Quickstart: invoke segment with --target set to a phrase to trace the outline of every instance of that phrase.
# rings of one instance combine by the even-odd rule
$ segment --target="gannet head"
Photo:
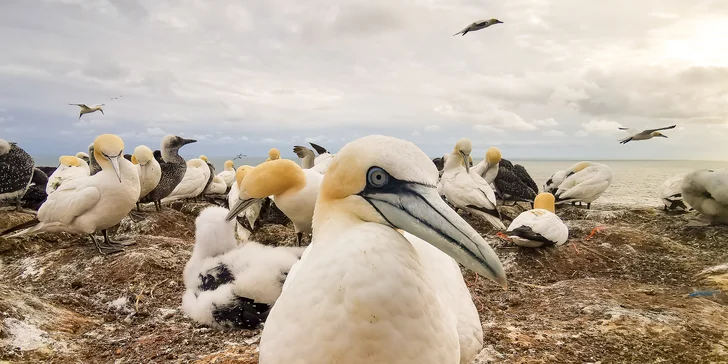
[[[226,160],[224,164],[224,170],[232,170],[234,167],[234,162],[231,160]]]
[[[489,24],[493,25],[494,24],[503,23],[503,22],[497,19],[493,18],[488,20]]]
[[[306,186],[306,178],[302,168],[296,163],[290,160],[284,159],[277,159],[259,165],[247,172],[239,185],[239,201],[231,208],[227,218],[232,219],[252,204],[269,196],[274,196],[299,190]]]
[[[324,176],[314,215],[314,233],[318,223],[325,223],[327,216],[344,214],[366,222],[377,223],[406,231],[428,242],[468,268],[489,278],[506,288],[507,282],[502,264],[487,242],[461,217],[441,199],[436,188],[438,171],[426,154],[411,142],[385,136],[374,135],[358,139],[346,145],[340,150]]]
[[[179,136],[171,135],[171,134],[165,136],[162,141],[161,146],[161,150],[164,151],[178,150],[178,149],[187,144],[194,143],[197,141],[193,139],[186,139]]]
[[[502,158],[502,157],[501,153],[499,149],[495,147],[490,147],[486,152],[485,158],[488,165],[494,165],[499,163]]]
[[[552,194],[547,192],[539,193],[534,200],[534,209],[542,209],[547,210],[555,214],[555,198]]]
[[[118,159],[122,156],[124,145],[123,140],[115,134],[102,134],[95,139],[93,145],[93,150],[94,156],[98,164],[104,169],[104,167],[112,167],[118,178],[119,182],[121,182],[121,176],[119,168],[119,163]]]
[[[80,158],[73,156],[61,156],[59,159],[59,165],[63,165],[67,167],[76,167],[80,166],[82,161]]]
[[[11,148],[11,147],[10,143],[2,139],[0,139],[0,155],[8,154]]]
[[[446,159],[445,164],[445,169],[449,169],[455,166],[460,165],[464,165],[467,173],[468,172],[469,174],[470,166],[466,161],[469,161],[468,157],[472,151],[472,144],[470,140],[466,138],[461,138],[456,144],[450,156]]]
[[[133,154],[132,153],[131,160],[129,160],[133,163],[131,164],[135,164],[135,165],[139,164],[139,163],[135,155]]]
[[[134,150],[132,158],[133,164],[135,159],[139,165],[144,166],[153,159],[154,159],[154,155],[152,150],[148,147],[144,145],[138,145]]]
[[[266,161],[270,161],[280,159],[280,154],[279,150],[275,148],[271,148],[268,153],[269,157]]]
[[[658,131],[655,131],[651,133],[651,136],[654,137],[662,137],[667,138],[667,136]]]
[[[206,162],[208,162],[208,158],[204,155],[200,155],[199,158],[200,159]]]
[[[242,184],[243,179],[244,179],[248,172],[254,168],[254,167],[247,165],[243,165],[236,170],[235,178],[239,188]]]
[[[88,154],[84,152],[78,152],[75,156],[83,160],[88,164],[90,159]]]
[[[193,159],[191,159],[186,162],[187,166],[187,167],[192,168],[201,168],[199,167],[205,166],[207,169],[206,162],[201,159],[197,158]]]

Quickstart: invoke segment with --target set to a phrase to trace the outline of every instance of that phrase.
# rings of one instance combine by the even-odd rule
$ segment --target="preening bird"
[[[568,227],[562,221],[555,213],[555,199],[553,195],[549,193],[539,193],[534,200],[534,209],[526,211],[517,216],[509,226],[505,234],[517,245],[527,247],[539,247],[545,245],[562,245],[567,241],[569,233]]]
[[[47,195],[51,195],[57,189],[61,186],[62,183],[79,178],[90,176],[90,169],[88,165],[84,160],[74,156],[61,156],[59,159],[59,164],[55,171],[48,177],[48,182],[46,186],[46,191]]]
[[[102,107],[106,104],[99,104],[89,107],[87,105],[83,104],[68,104],[71,105],[78,106],[81,108],[79,116],[79,120],[84,114],[87,114],[92,113],[96,111],[100,111],[103,115],[104,113]]]
[[[497,19],[493,18],[491,19],[478,21],[471,24],[459,32],[454,34],[453,36],[460,34],[464,35],[468,33],[468,32],[480,30],[496,24],[503,23],[503,22]]]
[[[638,131],[634,129],[620,127],[619,129],[626,131],[630,134],[630,136],[619,140],[620,144],[625,144],[631,141],[635,141],[646,140],[650,139],[654,137],[661,137],[666,138],[668,137],[658,131],[662,130],[673,129],[676,125],[671,126],[653,129],[647,129],[642,131]]]

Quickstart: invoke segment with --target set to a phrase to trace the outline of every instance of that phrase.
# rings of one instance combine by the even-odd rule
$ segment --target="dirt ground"
[[[569,206],[557,211],[570,228],[570,241],[560,248],[522,249],[494,236],[494,231],[482,221],[463,216],[492,243],[507,271],[510,288],[506,291],[464,269],[465,278],[481,315],[486,344],[475,363],[728,363],[728,226],[700,226],[694,213],[671,216],[655,209],[631,210],[595,204],[593,211]],[[87,237],[68,234],[42,234],[25,238],[0,240],[0,362],[101,363],[257,363],[257,347],[260,331],[218,331],[193,323],[181,313],[182,271],[194,244],[194,218],[205,205],[177,203],[160,213],[149,211],[145,220],[136,224],[126,217],[114,232],[137,242],[122,254],[101,257]],[[296,238],[291,226],[270,223],[252,238],[267,244],[293,244]],[[32,218],[28,214],[0,211],[0,231]],[[504,207],[505,215],[513,219],[521,210],[517,207]],[[594,228],[599,230],[587,240]]]

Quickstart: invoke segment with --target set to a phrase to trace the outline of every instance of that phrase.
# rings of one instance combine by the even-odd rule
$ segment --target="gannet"
[[[17,212],[22,209],[21,202],[22,198],[29,187],[33,176],[34,165],[34,161],[32,157],[15,143],[11,143],[0,138],[0,201],[15,200],[15,205]]]
[[[196,219],[195,244],[192,254],[185,267],[183,276],[186,288],[182,301],[182,308],[185,314],[197,322],[218,328],[245,329],[253,329],[264,322],[272,305],[280,295],[283,284],[292,265],[300,259],[303,248],[289,247],[273,247],[250,241],[238,246],[234,233],[234,222],[224,220],[228,210],[220,207],[210,207],[203,210]]]
[[[300,146],[296,145],[298,146],[294,146],[293,151],[301,160],[301,167],[304,169],[311,169],[314,165],[315,156],[314,151],[304,146]]]
[[[459,32],[452,35],[455,36],[459,34],[463,36],[469,32],[474,31],[480,30],[496,24],[503,23],[503,22],[497,19],[493,18],[488,20],[481,20],[473,23],[468,26]]]
[[[251,170],[245,175],[239,190],[239,199],[233,206],[231,203],[231,212],[227,218],[231,219],[252,204],[260,202],[267,197],[271,196],[277,207],[293,222],[296,233],[298,246],[300,247],[303,233],[312,233],[312,219],[317,196],[323,176],[319,173],[311,169],[303,169],[292,160],[280,159],[262,163]]]
[[[94,157],[103,170],[94,175],[65,182],[52,194],[40,208],[36,219],[7,230],[0,235],[4,235],[21,230],[10,237],[31,233],[52,232],[66,232],[84,234],[89,234],[101,254],[123,251],[122,245],[109,239],[107,229],[119,223],[134,207],[139,195],[140,185],[138,175],[133,164],[121,157],[123,152],[124,144],[121,138],[112,134],[102,134],[94,140]],[[104,236],[104,244],[99,243],[93,233],[101,229]]]
[[[685,202],[682,196],[681,186],[685,175],[684,173],[675,175],[667,179],[660,188],[659,195],[664,205],[664,211],[673,210],[681,210],[686,211],[691,209]]]
[[[134,165],[134,161],[132,159],[132,154],[125,154],[124,153],[123,158],[133,163]]]
[[[196,140],[188,139],[173,135],[168,135],[163,138],[161,145],[161,155],[163,160],[160,164],[161,172],[161,176],[160,181],[156,187],[141,200],[142,203],[154,202],[157,211],[161,211],[161,200],[170,195],[184,177],[187,167],[185,160],[179,154],[179,149],[185,145],[196,142]]]
[[[681,186],[681,190],[684,201],[697,211],[706,216],[716,223],[728,224],[728,169],[705,169],[691,172],[685,175]]]
[[[164,163],[164,161],[162,157],[161,151],[159,150],[154,150],[153,154],[155,159],[161,166],[161,163]]]
[[[235,172],[234,163],[231,159],[224,162],[224,170],[216,175],[221,178],[224,182],[226,184],[226,188],[229,188],[235,181]]]
[[[90,160],[89,154],[88,154],[85,152],[77,152],[76,157],[81,159],[85,161],[88,164]]]
[[[280,159],[280,154],[279,150],[275,148],[271,148],[268,153],[268,158],[266,161],[266,162],[274,160]]]
[[[515,166],[509,161],[505,159],[500,159],[497,175],[494,181],[495,189],[496,194],[500,196],[504,201],[518,201],[533,202],[538,192],[537,186],[523,166],[516,164]]]
[[[535,197],[534,205],[534,209],[524,212],[515,218],[509,226],[505,234],[510,237],[515,244],[524,247],[539,247],[545,245],[554,245],[558,246],[562,245],[567,241],[569,234],[568,228],[555,213],[555,199],[553,195],[549,193],[541,193]]]
[[[219,176],[214,176],[212,182],[209,186],[205,187],[207,188],[203,191],[204,194],[208,194],[221,195],[226,193],[227,189],[227,187],[225,183]]]
[[[604,193],[610,184],[613,178],[613,174],[611,168],[604,164],[589,162],[579,162],[566,169],[565,178],[559,185],[554,195],[556,199],[557,204],[572,202],[582,202],[587,204],[587,209],[589,209],[591,203]]]
[[[36,212],[47,198],[47,194],[45,191],[48,181],[48,177],[40,168],[34,168],[30,186],[22,197],[22,207],[30,206],[28,207]]]
[[[198,158],[202,160],[207,164],[210,172],[208,178],[208,179],[204,187],[203,192],[208,189],[212,181],[216,174],[216,172],[214,166],[208,159],[205,155],[202,155]]]
[[[91,143],[88,148],[89,161],[88,163],[90,170],[90,175],[94,175],[100,171],[101,171],[101,168],[97,162],[96,162],[94,150],[94,143]]]
[[[102,107],[106,104],[99,104],[89,107],[87,105],[83,104],[68,104],[71,105],[78,106],[81,108],[79,116],[79,120],[84,114],[92,113],[96,111],[100,111],[103,115],[104,113]]]
[[[432,159],[433,164],[435,165],[438,170],[439,176],[443,176],[442,175],[444,171],[444,164],[446,160],[446,154],[445,156]]]
[[[506,277],[501,263],[486,241],[439,197],[435,188],[438,173],[428,157],[411,142],[384,136],[368,136],[351,142],[341,149],[325,174],[314,216],[314,234],[312,243],[288,275],[282,293],[268,315],[259,347],[261,364],[305,363],[328,364],[340,363],[453,364],[461,363],[458,316],[452,309],[453,301],[446,302],[448,294],[438,289],[443,286],[432,279],[439,272],[427,272],[422,252],[394,228],[405,230],[433,245],[467,267],[507,288]]]
[[[316,151],[319,155],[314,159],[314,165],[311,169],[316,171],[322,174],[325,174],[326,170],[333,160],[334,156],[333,154],[329,153],[326,149],[319,145],[311,142],[309,143]]]
[[[141,200],[157,187],[161,179],[162,174],[160,165],[154,157],[151,149],[144,145],[139,145],[134,150],[132,158],[140,178],[140,189],[139,202]]]
[[[666,138],[668,137],[659,132],[661,130],[674,129],[676,125],[671,126],[653,129],[647,129],[642,131],[638,131],[633,129],[620,127],[619,130],[624,130],[628,132],[631,136],[619,140],[620,144],[625,144],[631,141],[635,141],[646,140],[650,139],[654,137],[661,137]]]
[[[90,173],[90,169],[87,163],[83,160],[74,156],[61,156],[59,159],[59,164],[55,171],[48,177],[49,180],[46,186],[46,191],[47,195],[51,195],[62,183],[79,178],[89,177]]]
[[[452,152],[447,158],[441,180],[441,191],[449,202],[458,208],[482,217],[498,229],[506,229],[500,218],[500,214],[496,207],[496,201],[494,192],[485,180],[470,169],[469,165],[462,165],[472,150],[472,142],[464,137],[457,142]]]
[[[202,159],[194,158],[186,162],[187,168],[182,180],[169,195],[160,201],[164,203],[182,199],[195,198],[199,196],[203,191],[209,177],[210,171],[209,167]]]
[[[474,172],[482,177],[487,183],[492,185],[499,171],[499,163],[502,159],[502,155],[499,149],[495,147],[490,147],[486,152],[485,157],[483,160],[473,167]],[[444,161],[443,166],[444,168]]]
[[[250,236],[261,225],[256,223],[262,209],[263,201],[254,203],[242,212],[238,213],[238,222],[236,225],[236,230],[238,235],[241,240],[247,240]],[[247,165],[243,165],[236,170],[236,179],[228,193],[228,206],[234,206],[239,199],[239,187],[248,172],[254,168],[254,167]]]

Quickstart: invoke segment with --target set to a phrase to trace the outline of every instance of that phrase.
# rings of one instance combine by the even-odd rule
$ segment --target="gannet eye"
[[[376,188],[384,187],[389,181],[389,174],[381,168],[377,167],[373,167],[368,171],[367,178],[367,183]]]

